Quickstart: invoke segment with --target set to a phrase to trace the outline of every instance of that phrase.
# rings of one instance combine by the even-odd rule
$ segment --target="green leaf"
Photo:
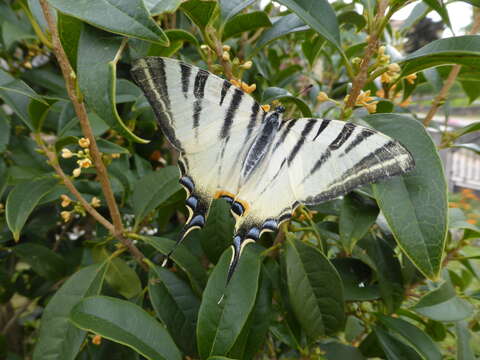
[[[216,263],[224,251],[231,245],[235,222],[230,212],[231,207],[224,199],[220,199],[213,202],[204,228],[197,235],[200,239],[202,248],[209,259],[212,263]]]
[[[460,321],[455,324],[455,331],[457,340],[456,343],[457,356],[456,359],[459,360],[476,360],[475,354],[473,349],[472,338],[472,334],[466,321]]]
[[[324,352],[324,356],[326,360],[338,360],[342,359],[349,360],[365,360],[365,359],[359,350],[355,347],[346,345],[336,341],[328,341],[320,344],[320,349]]]
[[[231,18],[236,15],[244,9],[255,2],[255,0],[219,0],[221,21],[223,24]]]
[[[85,22],[104,30],[114,33],[130,37],[137,38],[150,42],[168,45],[168,39],[165,34],[161,29],[152,19],[142,0],[117,1],[113,0],[80,0],[76,1],[64,0],[49,0],[49,4],[66,14],[80,19]]]
[[[227,272],[232,252],[231,248],[226,250],[211,274],[204,292],[198,318],[197,331],[197,339],[199,354],[203,360],[210,356],[226,354],[232,347],[245,325],[254,305],[257,291],[261,264],[259,255],[253,245],[244,248],[236,271],[227,287],[226,282]],[[223,301],[219,302],[224,293]]]
[[[272,27],[263,32],[255,44],[255,47],[249,57],[253,57],[259,50],[269,43],[283,36],[300,31],[304,31],[308,30],[308,26],[295,14],[292,13],[282,17],[275,21]]]
[[[11,131],[10,121],[8,117],[3,111],[4,110],[0,110],[0,154],[4,152],[6,149],[10,141],[10,129]]]
[[[480,60],[480,35],[466,35],[460,36],[436,40],[417,50],[398,62],[402,68],[401,77],[432,67],[450,64],[456,64],[465,65],[477,68]]]
[[[171,257],[176,264],[186,273],[191,283],[193,288],[197,294],[201,294],[205,286],[207,278],[206,272],[196,257],[191,254],[187,248],[181,243],[171,255]],[[140,239],[153,247],[158,251],[165,255],[168,254],[175,244],[175,241],[165,238],[149,236],[142,236]]]
[[[125,261],[118,257],[112,258],[110,253],[103,247],[94,247],[92,250],[92,256],[96,262],[107,262],[107,266],[108,266],[105,279],[110,286],[121,295],[128,299],[132,298],[137,295],[142,291],[141,281],[136,273]]]
[[[33,360],[53,359],[64,360],[74,360],[78,353],[85,337],[85,332],[75,327],[69,320],[69,315],[72,308],[84,297],[98,294],[101,289],[106,267],[105,265],[92,265],[79,270],[66,281],[49,301],[43,313],[40,324],[40,328],[37,342],[34,349]]]
[[[8,196],[6,203],[6,218],[8,227],[12,232],[15,240],[19,241],[20,233],[27,219],[42,198],[49,193],[57,182],[57,179],[47,178],[46,179],[42,179],[25,182],[17,185],[11,191]]]
[[[175,29],[173,30],[166,30],[166,33],[170,41],[170,45],[167,47],[156,44],[152,44],[148,50],[147,56],[158,56],[169,57],[171,56],[181,49],[182,49],[184,42],[190,42],[198,47],[198,41],[196,37],[192,34],[184,30]]]
[[[24,262],[28,263],[37,274],[47,279],[56,281],[64,277],[67,272],[68,268],[67,264],[62,256],[42,245],[33,243],[24,243],[26,244],[21,244],[14,247],[16,255],[21,258]]]
[[[455,138],[457,138],[469,133],[480,131],[480,122],[474,122],[470,124],[454,131],[452,134]]]
[[[327,0],[278,0],[279,3],[287,7],[305,21],[310,27],[316,31],[340,51],[341,51],[340,40],[340,33],[336,15],[335,12]]]
[[[229,20],[225,25],[223,36],[223,41],[231,37],[234,37],[243,33],[265,27],[273,26],[268,16],[265,12],[261,11],[258,11],[249,13],[237,15]]]
[[[257,353],[264,342],[267,335],[272,318],[273,313],[272,304],[272,296],[273,294],[272,283],[267,274],[266,268],[262,266],[259,286],[254,307],[245,326],[242,331],[235,344],[228,355],[238,359],[253,359],[255,354]]]
[[[433,320],[445,322],[460,321],[465,319],[472,315],[473,311],[472,305],[466,301],[456,296],[455,290],[449,279],[441,285],[441,286],[422,297],[411,309],[420,314]]]
[[[405,31],[405,32],[409,30],[417,23],[427,15],[430,10],[428,6],[425,2],[420,2],[415,5],[415,6],[410,13],[407,19],[402,23],[400,27],[400,31]]]
[[[194,23],[201,29],[203,30],[212,20],[217,5],[217,1],[214,1],[189,0],[181,4],[180,8],[191,20]]]
[[[469,100],[469,104],[472,104],[480,95],[480,83],[477,81],[460,81],[460,83],[466,95],[468,96]]]
[[[36,39],[36,38],[32,31],[30,27],[25,26],[23,22],[16,22],[16,23],[8,21],[4,21],[1,27],[1,33],[5,47],[7,49],[11,48],[14,43],[18,41],[29,39]]]
[[[440,270],[447,229],[447,190],[442,164],[434,143],[420,122],[408,116],[393,114],[381,114],[367,116],[365,120],[376,129],[400,141],[411,153],[415,161],[415,168],[406,175],[396,177],[390,180],[374,184],[373,188],[376,199],[400,247],[424,275],[434,278]]]
[[[379,212],[378,207],[373,203],[354,193],[350,193],[344,197],[341,210],[339,223],[340,237],[344,248],[350,255],[357,241],[361,239],[375,222]]]
[[[175,274],[159,266],[155,266],[150,269],[148,290],[152,304],[158,317],[166,326],[178,346],[187,354],[195,356],[196,350],[195,331],[200,301],[189,286]]]
[[[371,235],[367,236],[358,243],[359,247],[365,250],[371,261],[370,266],[376,268],[379,285],[380,293],[383,300],[389,313],[394,312],[402,303],[404,295],[404,291],[401,267],[393,248],[382,238]],[[360,257],[361,254],[353,253]]]
[[[77,69],[77,56],[78,46],[83,26],[82,22],[76,18],[59,12],[57,25],[60,39],[63,47],[73,69]]]
[[[381,329],[379,327],[375,328],[375,333],[381,346],[386,354],[388,360],[402,360],[406,359],[411,360],[423,360],[421,356],[411,347],[390,334]]]
[[[144,0],[145,4],[152,15],[159,15],[167,12],[168,13],[173,13],[177,10],[180,5],[182,1],[180,0]]]
[[[0,90],[10,92],[12,92],[23,95],[36,100],[42,103],[47,104],[43,98],[39,95],[29,86],[21,80],[15,78],[5,71],[0,68]]]
[[[100,151],[105,154],[130,154],[129,150],[121,146],[109,141],[102,138],[97,139],[97,144],[98,146]]]
[[[111,127],[116,129],[124,136],[129,139],[141,143],[149,142],[138,137],[128,128],[124,124],[117,111],[116,104],[116,55],[122,43],[122,39],[100,31],[84,24],[82,31],[78,47],[78,64],[77,68],[79,87],[85,95],[86,101],[90,108]]]
[[[288,288],[290,301],[294,312],[302,327],[310,338],[315,339],[321,336],[333,334],[343,329],[345,321],[343,289],[341,285],[341,278],[333,266],[328,260],[318,249],[306,244],[287,234],[286,263]]]
[[[133,209],[135,217],[135,227],[152,211],[181,189],[178,181],[179,175],[178,167],[174,166],[169,166],[158,171],[152,172],[140,179],[134,186],[132,197]]]
[[[73,308],[70,314],[70,320],[77,326],[82,329],[93,332],[113,341],[123,344],[130,347],[148,359],[155,360],[179,360],[182,358],[180,352],[164,327],[159,323],[142,308],[127,301],[104,296],[92,296],[84,299]]]
[[[445,24],[453,31],[450,20],[448,12],[446,7],[442,0],[423,0],[424,2],[428,4],[428,6],[440,15],[440,16]]]
[[[372,276],[372,269],[367,265],[358,259],[354,258],[334,258],[332,262],[339,274],[342,280],[344,291],[344,295],[345,301],[365,301],[380,299],[380,292],[377,284],[369,284],[369,281]]]
[[[319,54],[325,43],[325,42],[324,38],[320,36],[316,36],[312,42],[310,39],[305,40],[302,44],[302,50],[309,63],[312,68],[317,58],[318,53]]]
[[[361,31],[366,25],[366,21],[365,17],[359,14],[358,12],[354,11],[346,11],[340,14],[339,14],[337,18],[339,25],[345,24],[344,26],[348,28],[351,27],[355,26],[357,32]]]
[[[379,319],[382,324],[391,331],[397,334],[420,354],[422,355],[424,359],[433,360],[442,360],[442,355],[437,345],[425,332],[408,322],[402,319],[389,317],[380,314]]]
[[[311,111],[307,103],[300,99],[296,97],[286,90],[282,88],[276,87],[269,87],[264,90],[262,97],[262,104],[268,104],[275,100],[279,100],[286,103],[290,102],[295,104],[301,112],[304,117],[312,117]]]

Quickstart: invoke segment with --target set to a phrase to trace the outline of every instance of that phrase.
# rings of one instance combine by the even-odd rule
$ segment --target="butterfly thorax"
[[[271,146],[273,138],[274,138],[279,128],[281,121],[281,113],[278,111],[274,111],[267,115],[247,153],[243,162],[241,174],[241,183],[245,183],[245,182],[258,166],[263,161]]]

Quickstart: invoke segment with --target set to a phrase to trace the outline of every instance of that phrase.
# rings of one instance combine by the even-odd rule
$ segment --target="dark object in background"
[[[442,33],[445,27],[443,21],[435,22],[429,18],[425,17],[412,28],[407,34],[407,41],[404,48],[406,53],[411,53],[433,41],[441,38]]]

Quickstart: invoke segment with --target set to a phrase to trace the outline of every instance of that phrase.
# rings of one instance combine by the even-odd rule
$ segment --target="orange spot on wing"
[[[220,190],[216,192],[214,196],[214,199],[218,199],[222,197],[222,196],[226,196],[232,198],[232,201],[235,197],[235,195],[234,194],[229,192],[225,190]]]

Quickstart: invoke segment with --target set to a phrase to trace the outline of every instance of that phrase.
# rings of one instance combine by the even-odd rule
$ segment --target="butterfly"
[[[414,158],[399,142],[375,130],[344,121],[312,118],[282,120],[283,106],[267,112],[249,95],[227,81],[205,70],[171,58],[148,57],[135,60],[131,72],[136,83],[143,91],[153,109],[161,130],[173,147],[180,153],[178,164],[181,173],[180,182],[187,192],[185,204],[189,213],[188,219],[177,241],[177,246],[190,231],[204,227],[212,200],[224,198],[231,204],[231,212],[236,219],[232,256],[227,276],[227,285],[233,275],[245,245],[258,240],[264,232],[277,230],[281,223],[291,218],[294,211],[299,205],[315,205],[343,195],[362,185],[406,173],[414,167]]]

